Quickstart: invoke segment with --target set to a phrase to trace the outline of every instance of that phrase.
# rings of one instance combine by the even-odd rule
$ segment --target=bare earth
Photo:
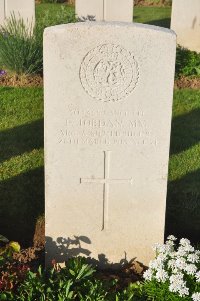
[[[4,76],[0,76],[0,86],[13,87],[42,87],[43,85],[43,78],[40,76],[18,76],[2,75]],[[182,77],[180,78],[175,80],[175,88],[180,89],[187,88],[196,89],[200,89],[200,77]]]

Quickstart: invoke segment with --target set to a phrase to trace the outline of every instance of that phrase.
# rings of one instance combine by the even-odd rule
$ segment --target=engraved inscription
[[[58,142],[64,144],[91,145],[99,145],[106,146],[119,145],[124,146],[129,145],[139,147],[156,147],[158,142],[154,134],[146,121],[145,115],[143,111],[137,111],[109,110],[106,111],[102,110],[81,110],[77,107],[69,106],[68,111],[68,116],[66,116],[65,123],[60,131],[59,140]]]
[[[138,65],[135,59],[133,54],[122,47],[118,45],[110,44],[105,44],[97,47],[89,52],[85,57],[82,62],[80,69],[80,80],[85,91],[92,97],[98,100],[106,102],[110,101],[114,102],[122,100],[130,94],[134,89],[138,81],[139,75]]]
[[[103,184],[103,206],[102,225],[102,231],[106,229],[106,227],[108,224],[108,216],[109,196],[109,188],[110,184],[125,184],[127,183],[132,185],[133,183],[133,179],[111,179],[110,176],[110,167],[111,151],[104,151],[104,176],[102,179],[86,178],[80,178],[80,183],[99,184]]]

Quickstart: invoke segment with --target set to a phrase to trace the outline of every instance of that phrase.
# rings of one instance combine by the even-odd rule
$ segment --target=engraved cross
[[[108,213],[109,195],[109,186],[112,184],[125,184],[127,183],[132,185],[133,184],[133,180],[132,178],[128,179],[111,179],[110,176],[110,165],[111,151],[104,151],[104,177],[100,179],[90,178],[80,178],[80,182],[81,184],[85,183],[92,184],[103,184],[103,210],[102,227],[102,231],[104,230],[108,222]]]

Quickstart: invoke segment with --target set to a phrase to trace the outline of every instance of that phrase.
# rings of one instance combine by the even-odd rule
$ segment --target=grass
[[[135,7],[134,10],[134,19],[133,17],[134,22],[143,23],[153,25],[170,28],[171,12],[171,7]]]
[[[149,24],[153,25],[166,27],[169,28],[170,26],[171,11],[171,7],[134,7],[134,22]],[[44,17],[47,13],[47,11],[50,17],[56,14],[58,14],[61,9],[61,8],[65,11],[69,12],[74,13],[74,7],[69,5],[61,4],[41,4],[36,6],[36,17],[38,20]]]
[[[44,201],[43,158],[43,94],[42,89],[36,88],[6,88],[0,87],[0,196],[1,200],[0,215],[0,228],[2,232],[12,239],[16,239],[24,244],[29,244],[32,239],[36,219],[44,210]]]
[[[44,17],[47,11],[49,15],[53,16],[58,13],[60,12],[61,8],[68,12],[74,12],[74,7],[70,5],[62,4],[37,4],[36,7],[36,20],[38,20]]]
[[[43,148],[43,92],[41,88],[6,88],[0,87],[0,139],[1,143],[0,168],[0,194],[1,198],[0,217],[0,228],[2,233],[12,239],[17,240],[26,245],[29,244],[33,234],[36,218],[43,213],[44,207]],[[166,226],[166,231],[180,236],[186,236],[197,241],[200,224],[199,220],[200,208],[200,125],[200,91],[190,90],[176,90],[174,97],[173,120],[172,127],[171,150],[169,170],[169,177]]]
[[[195,241],[199,241],[200,221],[199,217],[200,215],[200,121],[200,91],[190,90],[180,90],[175,92],[173,115],[170,158],[169,171],[168,200],[167,198],[167,212],[166,229],[168,233],[172,233],[179,236],[192,237]]]

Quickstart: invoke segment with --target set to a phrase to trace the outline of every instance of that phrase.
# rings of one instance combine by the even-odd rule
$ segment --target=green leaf
[[[2,235],[0,235],[0,241],[5,242],[3,243],[8,243],[9,241],[7,238]]]

